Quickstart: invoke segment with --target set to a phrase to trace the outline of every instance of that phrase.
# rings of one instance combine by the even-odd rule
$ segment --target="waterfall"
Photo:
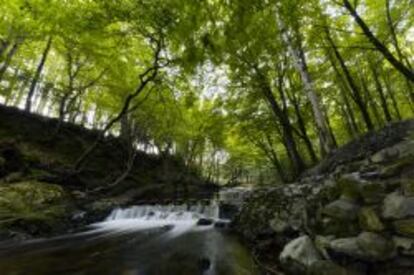
[[[220,211],[219,206],[214,200],[208,204],[204,204],[200,203],[192,205],[138,205],[125,208],[115,208],[104,221],[93,225],[97,229],[121,232],[128,231],[152,229],[166,227],[170,229],[170,233],[177,234],[192,230],[202,230],[212,228],[216,222],[227,222],[219,218]],[[207,221],[207,223],[200,224],[201,220]]]

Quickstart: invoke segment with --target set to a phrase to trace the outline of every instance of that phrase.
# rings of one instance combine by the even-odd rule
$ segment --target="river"
[[[75,234],[49,239],[42,239],[29,241],[15,245],[0,244],[0,275],[41,275],[70,274],[87,275],[91,274],[142,275],[195,275],[199,274],[214,275],[255,275],[259,273],[249,252],[234,235],[216,225],[225,225],[227,221],[221,220],[218,206],[213,203],[211,205],[177,206],[136,206],[125,209],[116,209],[109,215],[105,221],[91,225],[88,230]]]

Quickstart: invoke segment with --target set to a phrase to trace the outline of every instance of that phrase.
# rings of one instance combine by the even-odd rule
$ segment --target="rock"
[[[206,226],[213,225],[214,221],[213,223],[213,220],[204,218],[200,218],[197,222],[197,226]]]
[[[360,178],[358,173],[354,173],[350,174],[347,174],[341,177],[337,182],[341,195],[342,198],[351,200],[355,200],[359,198],[359,188],[360,184],[365,181]]]
[[[355,204],[351,201],[344,199],[340,199],[331,203],[324,207],[323,212],[326,215],[333,218],[342,220],[347,221],[351,221],[356,220],[359,208],[359,206]]]
[[[398,233],[404,236],[411,237],[413,237],[414,239],[414,219],[406,219],[404,220],[399,220],[394,222],[393,224],[396,231]]]
[[[401,180],[401,187],[404,195],[408,197],[414,197],[414,178],[404,178],[402,179]]]
[[[358,215],[360,227],[364,230],[368,231],[377,232],[383,231],[385,229],[384,225],[379,218],[376,212],[372,208],[368,207],[362,207]]]
[[[369,204],[373,204],[377,203],[382,202],[386,194],[385,191],[385,185],[381,182],[366,182],[360,185],[360,193],[365,203]]]
[[[352,258],[369,261],[382,261],[390,258],[394,256],[394,251],[393,242],[388,240],[381,236],[381,235],[369,232],[363,232],[357,237],[345,238],[341,239],[337,239],[331,242],[330,247],[333,252],[343,254],[348,256]]]
[[[371,156],[370,160],[374,163],[384,163],[392,160],[396,160],[398,158],[402,158],[412,156],[414,155],[414,142],[413,140],[409,140],[407,141],[401,142],[391,147],[385,148],[383,149]]]
[[[378,234],[370,232],[363,232],[358,236],[357,241],[358,245],[366,258],[373,261],[381,261],[389,259],[394,256],[394,247],[393,242],[389,240]]]
[[[394,243],[394,245],[399,252],[403,255],[412,256],[414,256],[414,239],[401,237],[397,236],[393,236],[392,238]]]
[[[320,255],[309,236],[305,235],[295,239],[288,243],[284,248],[282,252],[279,257],[282,264],[289,270],[294,270],[298,271],[300,270],[304,271],[308,269],[313,263],[322,259]]]
[[[398,192],[394,192],[386,196],[384,200],[383,206],[383,210],[382,214],[384,218],[389,219],[402,219],[407,217],[414,216],[414,197],[408,198],[403,196]]]
[[[309,269],[309,275],[347,275],[349,274],[346,269],[338,265],[331,261],[323,260],[319,260],[321,261],[317,261],[313,262]]]
[[[327,251],[327,250],[329,247],[331,241],[335,239],[335,236],[321,236],[319,235],[315,237],[315,245],[318,250],[324,258],[329,259],[329,255]]]

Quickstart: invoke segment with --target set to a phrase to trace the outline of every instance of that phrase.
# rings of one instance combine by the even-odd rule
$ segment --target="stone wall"
[[[266,259],[276,262],[289,274],[414,274],[414,139],[409,130],[404,138],[398,142],[362,158],[336,166],[331,173],[307,176],[296,183],[277,187],[270,187],[259,189],[249,198],[235,222],[235,228],[248,240],[253,244],[257,253],[266,254]]]

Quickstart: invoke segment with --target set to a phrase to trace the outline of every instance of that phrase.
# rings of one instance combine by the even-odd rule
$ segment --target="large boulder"
[[[395,221],[393,224],[394,224],[394,228],[397,233],[408,237],[414,238],[414,218],[410,219],[407,219]]]
[[[351,200],[343,199],[339,199],[325,206],[323,210],[323,214],[330,217],[346,221],[352,221],[357,219],[358,209],[359,211],[359,206],[352,201]]]
[[[313,262],[309,269],[308,275],[349,275],[349,272],[343,267],[334,263],[335,262],[324,260],[319,260],[321,261],[317,261]]]
[[[286,269],[293,273],[302,273],[306,272],[313,263],[322,259],[319,253],[310,237],[305,235],[295,239],[288,243],[284,248],[282,252],[279,257],[280,261]]]
[[[389,259],[393,257],[395,253],[393,242],[389,240],[378,234],[373,233],[369,232],[364,232],[356,237],[337,239],[330,243],[330,248],[334,253],[341,254],[357,259],[368,261],[381,261]]]
[[[377,232],[383,231],[385,228],[384,224],[382,222],[374,209],[370,207],[364,207],[359,211],[359,215],[358,213],[360,227],[364,230],[368,231]]]
[[[408,217],[414,216],[414,197],[410,197],[408,198],[403,196],[398,192],[394,192],[386,196],[384,200],[383,206],[383,210],[382,214],[384,218],[389,219],[402,219]]]
[[[0,229],[7,230],[11,228],[14,230],[20,230],[34,234],[40,234],[44,231],[53,230],[61,225],[64,226],[59,221],[70,213],[71,208],[69,203],[68,196],[61,186],[47,183],[32,181],[28,181],[0,186]]]

